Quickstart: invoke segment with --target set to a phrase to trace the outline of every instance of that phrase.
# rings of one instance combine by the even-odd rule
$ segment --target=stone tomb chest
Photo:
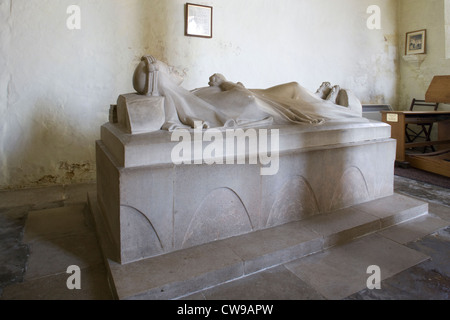
[[[111,116],[111,122],[101,126],[101,140],[96,142],[97,163],[98,203],[110,240],[115,245],[111,259],[123,264],[214,241],[265,229],[388,196],[393,194],[393,177],[396,141],[391,139],[391,127],[383,123],[362,119],[358,121],[332,121],[316,126],[290,125],[257,127],[247,130],[254,130],[260,147],[266,142],[267,148],[251,149],[249,137],[245,149],[234,148],[223,154],[222,165],[219,157],[212,159],[208,157],[212,142],[205,141],[204,130],[187,129],[183,131],[203,152],[194,152],[182,163],[173,160],[173,150],[179,150],[181,138],[173,141],[173,133],[163,129],[152,132],[140,131],[139,108],[133,111],[127,109],[127,101],[144,105],[146,99],[165,99],[131,94],[119,97],[118,120]],[[241,159],[241,164],[226,164],[226,156]],[[260,161],[270,154],[273,158],[271,163]],[[269,166],[273,166],[271,174],[261,174]]]

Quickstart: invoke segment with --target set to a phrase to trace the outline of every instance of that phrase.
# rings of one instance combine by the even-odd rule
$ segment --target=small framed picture
[[[190,36],[208,38],[212,38],[213,34],[212,33],[213,7],[195,4],[187,3],[186,6],[185,36]]]
[[[427,53],[426,52],[426,30],[417,30],[419,31],[409,32],[406,35],[406,55],[423,54]]]

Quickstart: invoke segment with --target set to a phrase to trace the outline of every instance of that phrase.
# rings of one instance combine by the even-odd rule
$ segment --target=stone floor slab
[[[9,208],[23,206],[29,206],[36,210],[41,209],[59,206],[76,204],[81,203],[85,203],[87,193],[96,190],[96,183],[81,183],[83,184],[44,186],[45,187],[28,188],[12,190],[0,190],[0,208]]]
[[[362,204],[352,207],[355,209],[380,218],[381,224],[381,228],[386,228],[406,221],[428,213],[428,203],[412,198],[398,194],[394,194],[394,195]]]
[[[450,221],[450,207],[447,206],[434,203],[429,203],[429,212],[430,214],[440,218],[447,221]]]
[[[450,259],[448,245],[450,241],[450,228],[441,230],[418,241],[410,242],[406,246],[411,249],[418,251],[432,258],[382,281],[382,291],[364,290],[350,298],[359,299],[439,299],[448,300],[450,284]],[[29,210],[60,207],[67,201],[77,202],[82,198],[84,187],[77,188],[76,195],[69,200],[68,188],[45,188],[34,195],[29,191],[9,192],[0,194],[0,219],[4,218],[0,224],[0,250],[2,246],[6,249],[0,253],[0,267],[7,265],[1,261],[10,262],[14,267],[21,268],[23,257],[27,256],[27,250],[20,246],[18,251],[15,246],[21,243],[24,222]],[[105,278],[104,270],[99,270],[95,276],[90,272],[84,274],[85,270],[91,269],[93,265],[82,269],[82,289],[87,288],[93,284],[97,293],[93,294],[90,289],[79,292],[71,292],[66,289],[65,285],[68,275],[65,268],[59,268],[59,274],[29,279],[22,283],[8,280],[5,287],[0,280],[0,297],[4,293],[2,298],[6,300],[21,299],[47,299],[51,300],[68,299],[103,299],[100,297],[111,297],[110,290],[100,278]],[[275,272],[267,275],[266,271],[246,277],[241,277],[237,280],[208,290],[210,294],[209,299],[231,295],[233,291],[240,292],[242,296],[249,295],[253,290],[257,296],[270,297],[278,292],[283,297],[287,294],[279,284],[283,282],[293,297],[299,292],[295,290],[297,276],[291,277],[282,272],[279,282]],[[449,220],[450,208],[444,204],[449,195],[448,191],[437,194],[430,188],[424,188],[421,184],[417,184],[417,197],[422,198],[426,201],[430,200],[430,216]],[[41,262],[42,266],[42,273],[53,273],[51,270],[44,272],[47,266],[54,267],[52,261],[60,258],[47,254]],[[207,298],[200,290],[197,293],[182,299],[202,300]],[[353,252],[356,257],[360,256],[367,248],[362,246],[360,252]],[[73,246],[78,247],[80,242],[72,238]],[[18,263],[14,256],[20,253],[21,258]],[[103,286],[95,286],[96,281],[103,282]],[[63,249],[62,245],[57,246],[53,245],[53,252],[56,248]],[[380,246],[380,251],[393,252]],[[67,247],[67,251],[74,253],[73,248]],[[249,290],[239,283],[247,283]],[[369,275],[363,274],[364,283]],[[403,187],[410,187],[409,180]],[[32,253],[30,261],[36,260]],[[397,261],[397,256],[393,255],[392,260]],[[0,277],[6,274],[0,270]],[[56,193],[48,195],[52,189]],[[96,244],[96,239],[92,237],[92,242]],[[45,253],[43,248],[38,254]],[[11,208],[2,208],[5,204]],[[84,250],[90,250],[87,244]],[[26,295],[34,291],[35,295]],[[38,242],[42,239],[37,239],[32,244]],[[263,291],[267,283],[266,293]],[[5,196],[11,196],[9,201]],[[88,260],[85,264],[92,264]],[[299,293],[303,292],[300,286]],[[83,281],[90,283],[85,285]],[[98,260],[92,259],[93,263]],[[253,278],[252,282],[247,281]]]
[[[202,290],[206,288],[259,272],[323,250],[326,242],[330,247],[376,231],[380,229],[380,217],[352,209],[345,209],[326,216],[317,216],[310,219],[296,222],[231,238],[157,257],[122,265],[107,259],[110,272],[111,282],[115,285],[116,299],[172,299]],[[96,203],[95,196],[90,194],[89,200],[96,223],[97,231],[100,235],[104,234],[100,217],[95,207]],[[100,241],[106,253],[109,246],[107,237],[102,236]],[[409,204],[413,203],[422,208],[424,203],[412,199]],[[402,197],[403,201],[408,202],[408,198]],[[397,212],[392,212],[390,217],[395,216]],[[191,261],[195,256],[196,262]],[[411,206],[407,209],[415,210]],[[398,221],[404,221],[399,217]]]
[[[28,247],[20,243],[16,243],[9,241],[5,244],[3,240],[0,244],[0,288],[13,283],[23,281],[24,276],[26,269],[26,265],[29,253]]]
[[[418,265],[400,273],[397,275],[386,280],[381,283],[381,290],[372,290],[366,289],[359,292],[346,298],[346,300],[433,300],[441,300],[445,301],[450,299],[450,278],[444,277],[437,272],[424,270],[421,265]]]
[[[0,208],[8,208],[22,206],[39,206],[41,205],[64,200],[64,186],[50,186],[52,187],[33,188],[17,190],[7,191],[0,191]]]
[[[29,253],[29,249],[26,245],[22,243],[23,233],[24,226],[26,222],[28,207],[15,207],[8,209],[0,209],[0,289],[5,286],[23,280]]]
[[[230,280],[242,277],[244,273],[243,262],[234,252],[221,242],[217,242],[187,249],[156,257],[139,261],[125,265],[121,265],[108,260],[111,275],[119,299],[153,299],[157,300],[166,299],[171,299],[201,290],[206,287],[211,287]]]
[[[397,242],[401,244],[405,244],[416,240],[431,234],[437,231],[450,225],[450,222],[437,218],[427,215],[406,222],[386,229],[379,232],[379,234],[385,237]]]
[[[230,282],[204,291],[201,293],[206,300],[296,300],[321,300],[325,299],[315,289],[297,277],[283,266],[278,266],[235,281]],[[199,298],[198,293],[193,298]],[[190,297],[185,298],[190,300]]]
[[[24,237],[23,242],[28,243],[44,238],[48,238],[46,239],[61,237],[76,234],[81,234],[92,231],[87,226],[85,222],[85,217],[83,212],[85,205],[83,204],[77,205],[29,212],[25,227]]]
[[[443,205],[450,207],[449,189],[410,179],[398,176],[395,176],[395,184],[394,189],[396,193],[400,194],[404,194],[409,196],[418,198],[430,203],[435,203]]]
[[[288,224],[228,239],[221,241],[225,244],[244,261],[245,274],[249,274],[293,260],[323,250],[323,240],[321,236],[315,232],[303,227],[301,222],[294,222]]]
[[[81,269],[81,290],[69,290],[66,284],[69,274],[61,274],[43,277],[38,279],[21,283],[6,287],[1,298],[3,300],[108,300],[112,299],[108,284],[104,264],[93,266],[87,268]]]
[[[97,188],[97,187],[96,183],[82,183],[84,184],[80,184],[68,185],[64,187],[64,202],[66,206],[71,205],[82,203],[84,204],[86,201],[87,194],[91,192],[96,192]]]
[[[442,229],[437,232],[433,234],[423,238],[418,241],[412,242],[407,244],[407,247],[421,252],[426,255],[430,256],[432,260],[429,270],[436,271],[449,278],[450,278],[450,227]]]
[[[30,249],[30,254],[27,271],[25,275],[25,280],[30,280],[60,273],[65,273],[68,267],[72,265],[76,265],[82,268],[102,263],[102,256],[95,233],[90,233],[78,234],[59,238],[43,239],[34,242],[29,245]]]
[[[381,282],[381,290],[370,290],[366,289],[346,298],[349,300],[450,300],[450,254],[450,228],[446,228],[426,237],[408,244],[408,247],[431,257],[431,259],[398,274]]]
[[[429,259],[429,257],[421,253],[401,245],[391,240],[382,237],[378,235],[371,235],[366,237],[356,240],[348,244],[332,248],[321,253],[286,264],[288,269],[314,288],[325,297],[332,300],[339,300],[367,288],[367,281],[370,276],[367,272],[369,266],[376,265],[380,267],[381,271],[381,280],[385,279],[389,277]]]
[[[377,216],[370,215],[352,208],[348,208],[327,214],[319,215],[301,222],[303,226],[321,235],[324,239],[324,248],[326,248],[348,242],[349,241],[360,236],[374,232],[380,229],[380,220]]]

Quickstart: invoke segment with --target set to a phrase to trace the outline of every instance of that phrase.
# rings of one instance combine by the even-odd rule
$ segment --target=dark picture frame
[[[424,29],[423,30],[419,30],[411,32],[406,33],[405,55],[425,54],[426,52],[426,45],[427,31],[428,30]]]
[[[213,38],[213,7],[198,4],[186,3],[185,10],[185,35],[188,36],[206,38]]]

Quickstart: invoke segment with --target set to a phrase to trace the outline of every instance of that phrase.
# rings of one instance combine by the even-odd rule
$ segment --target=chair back
[[[430,107],[434,109],[434,111],[437,111],[439,107],[439,103],[429,102],[427,102],[424,100],[413,99],[410,109],[410,111],[418,111],[414,109],[416,108],[414,107],[421,106]]]

